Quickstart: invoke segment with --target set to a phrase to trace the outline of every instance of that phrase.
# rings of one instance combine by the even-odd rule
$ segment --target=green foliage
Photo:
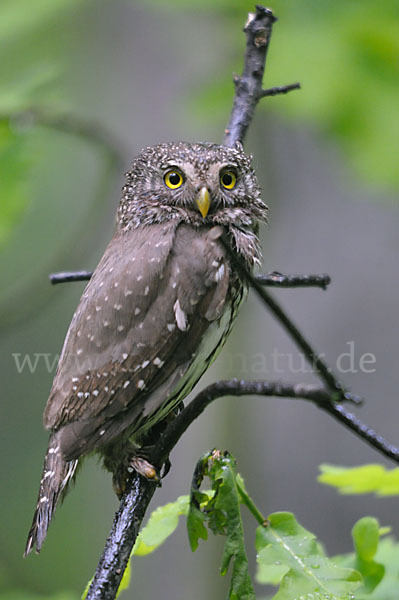
[[[344,467],[324,464],[320,466],[321,476],[320,474],[317,481],[337,488],[341,494],[359,494],[374,493],[378,496],[394,496],[399,494],[399,468],[389,469],[377,464],[371,464],[358,467]]]
[[[399,544],[391,537],[379,540],[384,531],[379,525],[376,519],[369,517],[365,517],[357,522],[352,530],[352,535],[356,552],[345,555],[333,557],[338,565],[357,569],[363,576],[363,585],[356,593],[355,600],[396,600],[398,596],[399,580],[398,562],[399,558]]]
[[[273,598],[277,600],[291,600],[300,596],[320,598],[328,598],[332,600],[346,598],[360,586],[361,576],[359,572],[351,568],[339,567],[334,562],[327,558],[320,546],[315,540],[315,536],[302,527],[291,513],[279,512],[269,516],[265,525],[258,528],[256,534],[256,547],[258,555],[257,560],[260,566],[257,576],[258,581],[264,583],[280,583],[279,591]]]
[[[276,512],[264,518],[246,491],[242,478],[237,474],[235,459],[229,454],[215,451],[202,457],[196,468],[190,497],[182,496],[175,501],[155,510],[139,536],[132,554],[145,555],[157,549],[176,528],[180,517],[187,514],[187,527],[190,545],[193,551],[198,547],[199,539],[207,540],[209,528],[215,535],[222,535],[226,537],[220,574],[225,575],[232,566],[229,599],[255,599],[254,590],[248,570],[248,561],[246,555],[240,505],[246,505],[258,524],[255,545],[257,556],[257,568],[256,579],[258,583],[279,586],[272,600],[350,600],[393,600],[399,584],[399,573],[397,567],[399,556],[399,545],[391,538],[379,540],[390,529],[380,527],[376,519],[369,517],[361,518],[352,529],[354,552],[329,558],[312,533],[299,524],[292,513]],[[205,477],[209,478],[211,490],[201,491],[200,487]],[[127,586],[128,575],[123,584]]]
[[[246,555],[240,507],[241,497],[234,458],[228,453],[215,452],[202,458],[197,469],[198,476],[192,490],[190,508],[187,521],[187,526],[191,548],[195,550],[198,545],[198,538],[206,539],[205,522],[215,535],[224,535],[226,539],[222,558],[221,575],[226,575],[231,564],[232,568],[229,596],[230,600],[251,600],[256,598],[248,571],[248,561]],[[197,492],[204,476],[209,478],[213,493],[205,498],[206,494]]]
[[[151,553],[156,549],[174,532],[178,525],[179,517],[183,515],[187,515],[189,506],[189,496],[180,496],[176,501],[157,508],[151,515],[146,525],[139,534],[133,549],[132,554],[142,556]]]

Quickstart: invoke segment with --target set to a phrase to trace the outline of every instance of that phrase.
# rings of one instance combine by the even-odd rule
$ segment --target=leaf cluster
[[[352,529],[353,551],[343,555],[329,557],[315,535],[303,527],[290,512],[275,512],[264,518],[246,490],[243,480],[237,471],[235,459],[228,453],[213,451],[200,458],[195,471],[190,496],[181,496],[175,501],[155,510],[139,536],[133,551],[134,556],[149,554],[159,547],[176,528],[180,517],[185,516],[189,541],[192,551],[197,550],[200,540],[208,541],[208,531],[225,538],[220,570],[222,576],[230,575],[228,599],[256,600],[254,580],[260,585],[277,586],[277,590],[270,600],[389,600],[396,598],[399,581],[397,562],[399,555],[399,544],[391,537],[380,538],[390,532],[388,527],[381,528],[375,518],[365,517],[359,520]],[[241,512],[243,505],[248,509],[257,523],[255,534],[256,572],[252,577],[247,556]],[[323,478],[327,472],[337,474],[339,469],[323,466]],[[199,489],[206,477],[211,485],[207,491]],[[371,474],[376,465],[369,465],[368,470]],[[341,468],[341,478],[346,469]],[[363,474],[367,472],[367,468],[363,467]]]

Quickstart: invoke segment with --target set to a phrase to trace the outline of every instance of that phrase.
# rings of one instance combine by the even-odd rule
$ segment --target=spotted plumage
[[[250,268],[259,263],[260,255],[257,233],[258,221],[266,221],[266,210],[249,157],[245,155],[240,145],[231,148],[210,144],[169,143],[147,148],[137,157],[128,173],[117,215],[116,231],[84,292],[69,328],[44,415],[44,425],[51,433],[43,470],[38,502],[25,553],[35,547],[39,551],[58,500],[65,492],[83,456],[95,450],[103,456],[105,466],[113,472],[116,483],[127,474],[122,467],[126,460],[126,449],[137,454],[144,434],[168,415],[186,396],[218,353],[230,330],[246,290],[232,269],[227,251],[221,241],[222,235],[227,235],[234,250],[240,254]]]

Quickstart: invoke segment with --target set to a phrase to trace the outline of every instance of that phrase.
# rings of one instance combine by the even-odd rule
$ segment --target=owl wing
[[[229,269],[223,248],[218,239],[223,231],[217,227],[196,230],[186,225],[154,225],[118,232],[109,245],[83,295],[69,328],[44,416],[46,428],[59,430],[61,447],[64,457],[69,460],[107,443],[126,429],[135,431],[158,410],[191,363],[206,331],[212,322],[219,320],[225,308],[229,284]]]

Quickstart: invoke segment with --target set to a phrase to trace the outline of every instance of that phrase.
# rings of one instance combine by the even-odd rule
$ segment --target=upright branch
[[[234,76],[235,92],[233,106],[229,122],[225,131],[224,144],[231,147],[238,141],[243,143],[248,128],[253,118],[256,105],[261,98],[289,92],[289,91],[300,88],[300,83],[291,84],[287,86],[276,87],[264,90],[262,84],[266,61],[273,25],[277,20],[270,9],[257,5],[255,13],[249,13],[244,30],[246,37],[246,47],[243,72],[241,76]]]

